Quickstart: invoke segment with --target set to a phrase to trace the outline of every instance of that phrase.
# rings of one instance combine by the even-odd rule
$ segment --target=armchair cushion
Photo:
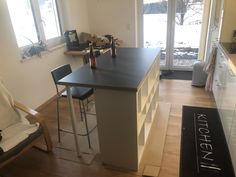
[[[39,124],[32,124],[20,123],[22,122],[11,125],[2,131],[2,140],[0,143],[0,147],[4,153],[11,149],[15,147],[15,146],[29,137],[29,135],[37,131]],[[0,154],[1,156],[1,152]]]
[[[21,115],[19,111],[15,108],[13,99],[9,92],[5,87],[1,81],[0,82],[0,128],[2,131],[1,133],[2,139],[0,142],[0,154],[8,151],[29,137],[32,133],[36,132],[39,126],[39,124],[38,123],[34,124],[30,124],[28,120],[22,116]]]
[[[0,163],[3,162],[11,157],[16,155],[24,149],[25,147],[31,143],[37,138],[41,136],[43,132],[43,129],[40,125],[39,127],[36,132],[35,132],[31,134],[30,134],[28,138],[22,141],[13,148],[7,151],[8,152],[3,152],[3,151],[0,147]]]

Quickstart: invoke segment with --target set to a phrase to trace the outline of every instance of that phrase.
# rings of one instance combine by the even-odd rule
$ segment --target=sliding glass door
[[[190,70],[195,62],[198,58],[198,54],[200,42],[203,14],[203,10],[204,4],[203,0],[143,0],[143,13],[144,47],[152,47],[150,48],[161,47],[161,65],[163,69],[173,69]]]
[[[167,30],[167,24],[168,18],[167,20],[168,15],[167,11],[168,7],[168,0],[159,0],[153,1],[147,0],[143,0],[144,5],[143,6],[143,15],[144,29],[143,27],[144,33],[144,47],[149,48],[157,48],[155,47],[161,48],[161,65],[164,66],[166,65],[166,58]]]
[[[177,0],[176,3],[175,26],[174,45],[173,68],[191,68],[194,63],[198,58],[198,54],[200,42],[203,14],[203,0]]]

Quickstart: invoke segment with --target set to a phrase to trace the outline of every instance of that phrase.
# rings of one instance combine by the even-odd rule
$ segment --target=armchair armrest
[[[39,115],[41,114],[31,108],[27,107],[24,105],[16,101],[14,101],[14,106],[18,109],[34,117],[34,119],[32,119],[26,118],[31,122],[36,122],[34,121],[41,123],[42,123],[43,119],[41,115]]]
[[[15,107],[25,112],[26,113],[27,113],[33,116],[37,116],[38,112],[28,107],[27,107],[24,105],[16,101],[14,101],[14,103]]]

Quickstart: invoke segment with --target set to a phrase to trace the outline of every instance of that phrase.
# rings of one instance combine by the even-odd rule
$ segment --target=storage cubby
[[[144,137],[145,133],[145,126],[142,126],[140,133],[138,137],[139,143],[138,142],[139,146],[143,146],[145,143],[145,135]]]
[[[138,107],[137,114],[137,128],[138,126],[137,132],[139,149],[138,152],[139,153],[138,158],[139,162],[141,157],[140,153],[142,153],[150,131],[154,117],[156,113],[158,103],[159,81],[159,60],[157,57],[155,61],[149,71],[145,79],[141,85],[137,93],[137,109]]]

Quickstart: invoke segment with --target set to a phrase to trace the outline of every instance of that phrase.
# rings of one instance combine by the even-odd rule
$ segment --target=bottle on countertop
[[[111,54],[112,58],[115,58],[117,54],[116,52],[116,48],[114,38],[112,35],[111,40]]]
[[[2,130],[0,130],[0,142],[2,139],[2,135],[1,134]]]
[[[90,50],[89,55],[90,67],[93,69],[97,68],[96,67],[96,58],[93,51],[93,47],[92,43],[89,44]]]

